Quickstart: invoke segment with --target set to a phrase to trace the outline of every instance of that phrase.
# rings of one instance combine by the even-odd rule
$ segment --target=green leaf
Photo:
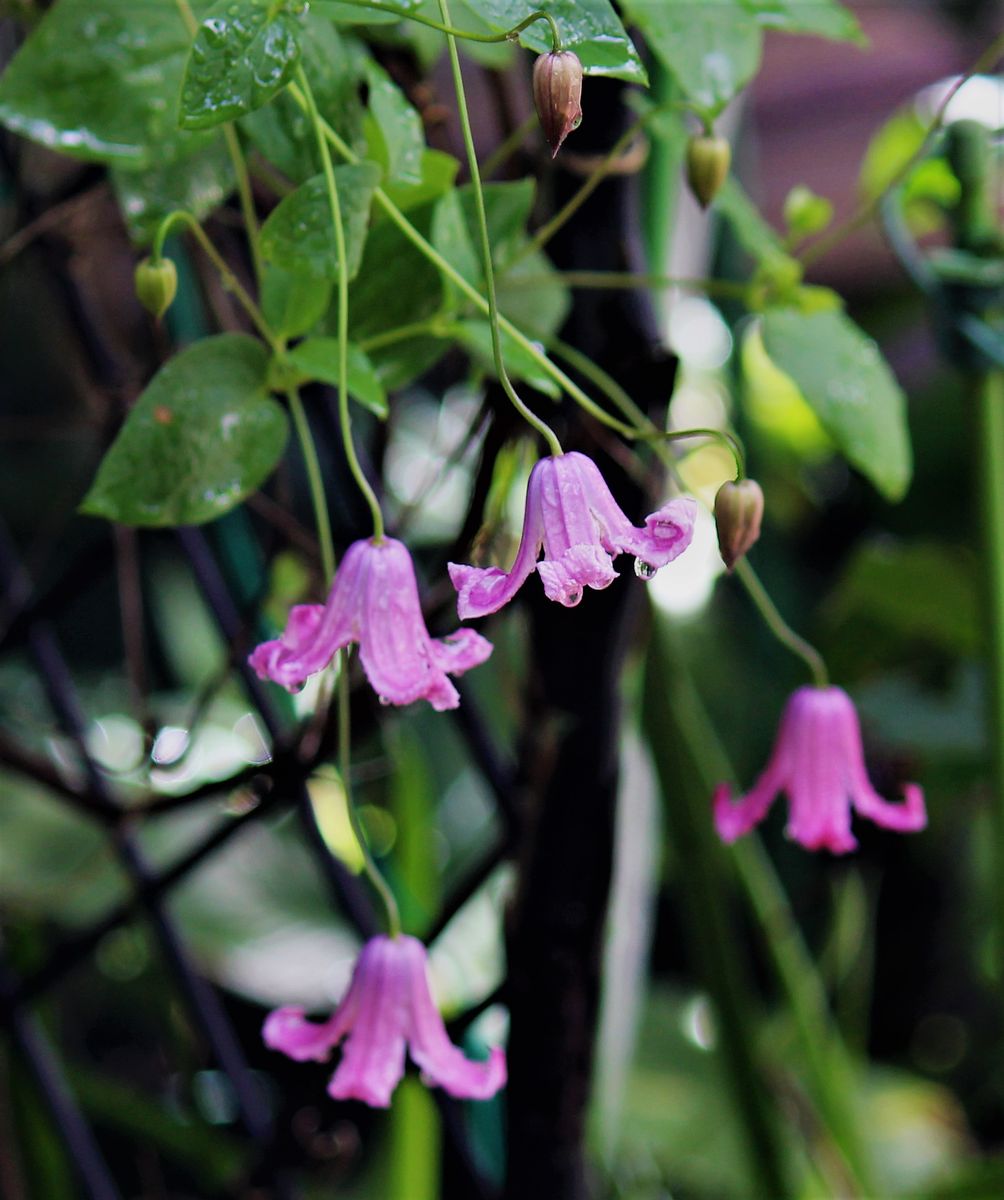
[[[556,332],[564,324],[571,307],[571,294],[546,254],[541,250],[522,256],[518,256],[513,266],[497,273],[497,291],[499,307],[503,314],[524,332],[544,339]],[[516,250],[522,249],[521,244],[517,241]]]
[[[286,338],[301,336],[313,328],[327,310],[331,297],[333,282],[304,273],[287,271],[269,264],[264,273],[261,300],[263,312],[269,325],[278,336]]]
[[[266,259],[284,268],[326,278],[338,279],[339,263],[330,202],[324,175],[318,175],[307,181],[278,204],[261,228],[261,247]],[[372,195],[380,179],[380,170],[374,163],[365,163],[335,167],[334,172],[345,235],[346,264],[349,279],[354,278],[359,269],[367,233]]]
[[[864,199],[873,200],[882,194],[903,169],[906,164],[920,149],[926,136],[926,128],[912,107],[896,113],[882,125],[870,141],[860,168],[859,185]]]
[[[217,135],[210,143],[191,154],[137,171],[111,167],[111,181],[131,238],[138,245],[150,244],[162,219],[173,211],[184,209],[200,220],[225,201],[234,187],[231,163],[222,135]]]
[[[392,180],[384,185],[383,189],[394,204],[403,211],[416,207],[436,198],[450,190],[454,183],[459,166],[458,159],[441,151],[427,149],[422,152],[420,164],[420,181],[413,184],[395,184]],[[379,212],[376,219],[382,219]]]
[[[176,355],[158,373],[143,392],[101,464],[95,481],[80,510],[128,525],[157,527],[204,523],[228,512],[261,485],[277,464],[286,442],[287,422],[283,410],[264,390],[269,355],[262,343],[242,334],[225,334],[203,340]]]
[[[839,41],[851,41],[862,44],[866,41],[855,15],[836,0],[739,0],[742,4],[766,28],[794,34],[811,34]]]
[[[610,0],[550,0],[544,5],[526,0],[464,0],[466,7],[496,32],[508,31],[533,12],[543,8],[554,18],[560,31],[563,49],[575,51],[588,74],[616,77],[646,84],[647,75],[637,52]],[[539,53],[552,50],[552,41],[548,23],[538,20],[520,35],[520,44]]]
[[[60,152],[82,159],[136,166],[160,165],[208,139],[180,131],[176,127],[177,99],[190,38],[174,0],[61,0],[43,17],[0,79],[0,122],[12,130]],[[206,6],[196,0],[197,12]]]
[[[435,248],[458,272],[470,284],[479,288],[483,275],[482,262],[466,220],[459,192],[453,189],[439,200],[434,209],[431,234],[431,240]],[[451,293],[455,291],[454,285],[446,283]]]
[[[515,380],[523,380],[536,389],[556,399],[560,396],[560,390],[553,380],[527,351],[508,334],[503,331],[501,341],[503,360],[508,375]],[[452,330],[460,343],[474,359],[494,375],[495,368],[490,325],[486,319],[475,319],[458,323]]]
[[[198,129],[214,126],[260,108],[290,81],[300,57],[301,18],[282,7],[277,12],[274,0],[219,0],[202,21],[191,49],[182,86],[180,124],[183,128]]]
[[[780,308],[767,311],[762,320],[763,343],[772,362],[793,380],[847,460],[864,473],[888,500],[898,500],[905,494],[911,478],[912,460],[904,395],[874,341],[839,310],[809,313]]]
[[[365,111],[357,89],[362,77],[362,69],[351,38],[341,36],[329,21],[312,13],[307,14],[302,40],[302,67],[311,85],[320,114],[341,133],[354,150],[365,156],[366,145],[363,130]],[[264,107],[239,119],[239,126],[262,155],[292,181],[300,183],[319,173],[322,167],[308,117],[288,92],[280,92]]]
[[[712,3],[696,3],[692,0],[627,0],[623,6],[626,16],[638,26],[652,51],[676,79],[686,96],[713,115],[721,111],[753,76],[759,66],[762,44],[762,32],[756,18],[735,0],[716,0]]]
[[[420,116],[383,69],[371,61],[366,68],[366,81],[369,89],[368,106],[373,120],[368,157],[378,162],[384,169],[385,177],[397,183],[416,185],[422,182],[422,161],[425,144],[424,130]]]
[[[302,342],[287,353],[287,359],[309,380],[316,380],[337,388],[339,384],[339,339],[332,337],[315,337]],[[350,342],[348,346],[348,389],[353,398],[381,419],[386,419],[388,412],[386,393],[371,361],[358,345]]]

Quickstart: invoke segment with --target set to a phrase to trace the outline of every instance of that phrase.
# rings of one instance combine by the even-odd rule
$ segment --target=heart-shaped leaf
[[[225,334],[203,340],[177,354],[156,375],[140,397],[101,464],[96,479],[80,510],[128,525],[154,527],[200,524],[223,515],[256,490],[273,470],[284,449],[288,428],[285,412],[265,391],[269,353],[261,343],[243,334]]]

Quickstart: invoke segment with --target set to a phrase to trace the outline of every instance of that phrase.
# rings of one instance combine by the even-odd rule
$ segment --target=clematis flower
[[[808,686],[795,690],[785,707],[771,759],[751,790],[737,802],[732,802],[730,786],[725,782],[717,787],[713,802],[715,826],[722,840],[730,844],[761,821],[778,793],[787,791],[790,807],[787,834],[810,850],[825,848],[837,855],[855,849],[857,844],[850,830],[851,808],[884,828],[909,833],[924,828],[927,820],[922,789],[913,783],[903,785],[904,803],[896,805],[885,800],[873,789],[866,772],[858,717],[850,697],[839,687],[820,688]]]
[[[270,679],[291,691],[299,690],[308,677],[329,665],[337,651],[354,642],[358,644],[363,671],[383,702],[402,706],[423,698],[439,711],[458,707],[460,697],[447,675],[457,675],[485,661],[492,652],[492,644],[472,630],[462,629],[446,639],[430,638],[421,611],[413,564],[407,548],[396,539],[385,538],[381,541],[361,540],[350,544],[336,573],[326,605],[298,605],[291,609],[286,629],[280,638],[260,644],[248,658],[261,679]]]
[[[581,453],[572,452],[542,459],[533,467],[528,484],[522,538],[511,571],[449,563],[449,575],[458,592],[458,614],[463,619],[491,614],[509,602],[531,573],[537,569],[547,597],[571,608],[580,602],[584,588],[605,589],[617,576],[611,559],[620,552],[635,554],[637,574],[646,579],[683,552],[692,539],[697,504],[689,498],[672,500],[646,519],[644,529],[633,526],[615,501],[594,461]],[[542,546],[545,557],[537,562]]]
[[[339,1042],[345,1037],[343,1055],[327,1089],[334,1099],[355,1099],[376,1107],[388,1107],[392,1092],[404,1074],[406,1048],[428,1082],[459,1098],[490,1099],[504,1086],[507,1077],[504,1051],[495,1047],[486,1061],[471,1061],[450,1041],[429,989],[426,948],[415,938],[402,935],[395,938],[381,935],[366,942],[356,963],[348,991],[329,1020],[318,1024],[305,1019],[302,1008],[284,1007],[270,1013],[263,1026],[264,1044],[297,1061],[325,1061]]]

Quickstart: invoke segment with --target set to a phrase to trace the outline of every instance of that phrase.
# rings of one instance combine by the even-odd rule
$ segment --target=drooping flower
[[[458,614],[463,619],[491,614],[509,602],[534,569],[540,575],[547,597],[569,607],[579,604],[585,587],[604,589],[617,577],[611,559],[620,552],[636,555],[638,574],[647,579],[685,550],[692,539],[697,504],[689,498],[674,499],[646,518],[644,529],[633,526],[615,501],[594,461],[581,453],[573,452],[541,459],[534,467],[528,483],[522,538],[511,571],[449,563],[449,575],[458,592]],[[537,562],[542,545],[545,557]]]
[[[825,848],[837,855],[857,848],[850,827],[852,809],[881,826],[901,833],[923,829],[927,821],[922,788],[909,782],[903,786],[904,803],[896,805],[885,800],[873,789],[866,772],[858,716],[850,698],[840,687],[803,687],[794,692],[785,707],[772,755],[751,791],[733,803],[729,784],[719,784],[714,797],[714,819],[719,836],[729,844],[746,833],[763,819],[776,796],[783,791],[789,796],[788,835],[810,850]]]
[[[297,1061],[326,1061],[341,1039],[346,1038],[341,1059],[327,1090],[334,1099],[355,1099],[376,1107],[388,1107],[392,1092],[404,1074],[406,1048],[428,1082],[459,1098],[490,1099],[504,1086],[507,1076],[504,1050],[495,1047],[486,1061],[471,1061],[450,1041],[429,989],[426,948],[413,936],[380,936],[368,940],[358,957],[347,992],[329,1020],[321,1024],[307,1020],[301,1008],[286,1007],[273,1011],[264,1022],[263,1037],[266,1045]]]
[[[460,697],[446,674],[458,675],[488,659],[492,644],[472,630],[462,629],[444,640],[430,637],[422,615],[413,564],[406,546],[393,538],[362,540],[350,544],[336,573],[325,605],[302,605],[291,608],[286,629],[280,638],[260,644],[248,658],[261,679],[268,678],[294,692],[302,687],[308,677],[326,667],[341,648],[357,642],[363,671],[383,702],[402,706],[424,698],[438,711],[456,708]]]

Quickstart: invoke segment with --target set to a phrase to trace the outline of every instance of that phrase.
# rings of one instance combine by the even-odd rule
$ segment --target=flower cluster
[[[405,545],[391,538],[360,540],[348,547],[324,605],[294,606],[282,636],[258,646],[249,659],[257,673],[293,691],[328,665],[339,650],[357,643],[364,673],[383,702],[402,706],[423,698],[439,711],[456,707],[460,697],[450,679],[486,661],[493,648],[481,635],[466,627],[443,639],[430,637],[423,617],[413,563]],[[328,1089],[330,1096],[385,1107],[404,1071],[407,1051],[428,1081],[457,1097],[487,1100],[506,1084],[505,1052],[496,1048],[485,1062],[472,1061],[450,1042],[429,990],[425,947],[413,937],[377,936],[364,945],[345,996],[327,1022],[313,1023],[298,1008],[279,1008],[267,1018],[263,1033],[266,1044],[296,1060],[326,1060],[343,1039],[345,1047]],[[697,508],[691,499],[673,499],[635,527],[620,509],[592,459],[575,452],[540,459],[529,477],[521,542],[510,570],[449,563],[460,619],[488,616],[506,605],[535,571],[549,599],[570,608],[580,603],[586,588],[605,589],[618,576],[612,562],[621,552],[634,556],[637,575],[647,579],[689,547]],[[789,835],[808,849],[845,853],[857,846],[850,827],[851,809],[884,827],[902,832],[920,830],[926,822],[923,794],[915,784],[905,785],[903,804],[891,804],[876,793],[866,774],[858,717],[848,695],[837,687],[803,687],[788,699],[771,759],[751,790],[734,802],[728,784],[719,785],[712,805],[719,837],[731,843],[761,821],[780,791],[790,799]],[[757,487],[734,485],[715,507],[723,551],[729,566],[749,548],[758,533],[763,498]]]

